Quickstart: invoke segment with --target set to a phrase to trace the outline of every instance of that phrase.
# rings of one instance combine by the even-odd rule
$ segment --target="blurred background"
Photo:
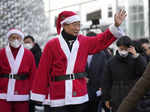
[[[22,30],[25,34],[26,35],[32,35],[40,45],[42,48],[49,39],[57,36],[56,31],[56,21],[58,14],[62,11],[67,10],[74,11],[78,13],[81,19],[81,33],[85,35],[86,35],[87,32],[92,31],[97,32],[95,33],[103,32],[109,25],[113,23],[114,16],[115,12],[119,11],[122,7],[126,10],[128,15],[125,21],[121,26],[125,33],[131,37],[131,38],[136,39],[143,37],[148,38],[149,40],[150,36],[150,4],[149,0],[1,0],[0,3],[0,48],[5,47],[6,43],[6,34],[10,28],[18,28]]]

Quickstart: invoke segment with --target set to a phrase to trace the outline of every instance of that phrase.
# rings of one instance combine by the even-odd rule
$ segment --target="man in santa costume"
[[[29,95],[32,83],[34,73],[35,74],[36,69],[35,62],[34,58],[31,52],[23,47],[23,42],[24,34],[20,31],[16,29],[11,29],[7,34],[8,41],[8,45],[0,51],[0,111],[3,112],[28,112],[29,110],[28,105]]]
[[[78,15],[74,12],[70,11],[64,11],[59,14],[57,21],[57,32],[59,36],[50,40],[46,45],[40,61],[39,67],[37,71],[37,73],[34,79],[32,91],[31,95],[31,99],[37,101],[42,102],[44,101],[47,94],[49,94],[49,104],[51,107],[51,112],[83,112],[86,107],[86,102],[88,101],[88,97],[85,77],[88,75],[85,72],[85,68],[88,55],[97,53],[106,48],[118,38],[120,38],[123,34],[119,28],[118,28],[125,18],[127,13],[123,10],[122,10],[115,15],[115,23],[112,25],[103,33],[98,34],[98,35],[93,37],[93,38],[85,36],[79,34],[80,28],[80,19]],[[63,30],[60,29],[63,28]]]

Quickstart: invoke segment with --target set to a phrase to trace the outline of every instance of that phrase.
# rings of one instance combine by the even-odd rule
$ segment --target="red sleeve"
[[[116,40],[116,39],[110,31],[108,28],[105,32],[95,35],[97,36],[89,37],[85,37],[87,38],[88,52],[89,54],[93,54],[105,49],[106,48]]]
[[[32,85],[33,83],[33,79],[35,76],[36,70],[36,66],[34,56],[32,54],[32,63],[30,71],[30,84]],[[30,89],[31,89],[31,88],[30,87]],[[32,86],[31,86],[31,87],[32,87]]]
[[[48,89],[49,77],[50,69],[52,62],[52,57],[51,53],[52,55],[51,50],[50,43],[51,42],[47,43],[46,47],[45,47],[40,60],[39,66],[36,72],[36,75],[35,75],[32,88],[31,97],[32,100],[44,102],[42,101],[45,99]]]

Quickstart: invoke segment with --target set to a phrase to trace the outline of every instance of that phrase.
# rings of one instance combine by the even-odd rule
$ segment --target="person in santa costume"
[[[57,32],[59,36],[50,40],[46,45],[45,47],[40,61],[38,70],[33,82],[33,86],[31,94],[31,99],[35,101],[42,102],[44,101],[47,94],[49,94],[49,104],[51,108],[51,112],[83,112],[86,107],[86,103],[88,100],[87,88],[86,83],[86,79],[84,78],[88,75],[85,72],[85,68],[88,55],[97,53],[106,48],[111,44],[118,38],[122,37],[123,33],[119,28],[120,24],[122,23],[126,16],[126,11],[122,10],[115,14],[115,23],[110,26],[104,33],[101,33],[91,38],[91,37],[84,36],[79,34],[80,28],[80,19],[78,15],[74,12],[70,11],[64,11],[59,14],[57,21]],[[60,29],[63,28],[62,30]]]
[[[8,45],[4,48],[0,50],[0,111],[3,112],[27,112],[29,111],[29,107],[28,103],[29,97],[30,92],[33,78],[33,76],[35,73],[36,67],[34,58],[31,52],[23,47],[23,41],[24,35],[20,30],[16,29],[11,29],[7,34],[8,41]]]

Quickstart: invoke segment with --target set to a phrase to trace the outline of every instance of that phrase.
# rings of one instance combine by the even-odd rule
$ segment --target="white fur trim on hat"
[[[65,23],[70,24],[74,22],[80,21],[80,17],[78,15],[74,15],[74,16],[69,17],[65,19],[61,22],[61,25]]]
[[[12,34],[16,34],[20,35],[22,39],[24,39],[24,35],[20,30],[16,29],[11,29],[7,34],[7,38],[9,38]]]

